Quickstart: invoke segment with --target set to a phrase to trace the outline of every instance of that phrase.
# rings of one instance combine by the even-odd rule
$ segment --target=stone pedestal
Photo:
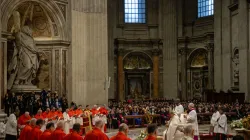
[[[11,92],[18,93],[16,92],[21,93],[28,93],[31,92],[29,93],[34,92],[41,92],[41,89],[38,89],[36,86],[32,85],[13,85],[12,90],[11,88]]]

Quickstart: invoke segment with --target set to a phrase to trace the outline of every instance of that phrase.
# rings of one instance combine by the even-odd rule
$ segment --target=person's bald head
[[[33,118],[30,120],[30,126],[32,126],[32,127],[36,125],[36,123],[37,119]]]
[[[104,123],[103,120],[99,119],[95,122],[95,127],[100,128],[98,129],[102,129],[104,127]]]
[[[121,124],[120,124],[119,128],[119,132],[122,132],[126,134],[127,136],[128,132],[128,129],[129,131],[127,124],[123,123]]]
[[[25,113],[26,118],[27,117],[29,116],[29,112],[27,110]]]
[[[192,125],[189,125],[184,128],[184,134],[187,136],[191,136],[192,138],[194,134],[194,130]]]
[[[57,128],[59,128],[63,129],[64,127],[64,121],[59,121],[57,125]]]

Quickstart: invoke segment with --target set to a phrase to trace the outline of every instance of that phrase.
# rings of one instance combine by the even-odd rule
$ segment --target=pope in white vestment
[[[66,109],[66,110],[63,114],[65,125],[64,126],[64,130],[65,134],[69,134],[70,130],[70,127],[72,122],[72,118],[70,117],[69,116],[68,111],[69,113],[69,109]]]
[[[194,104],[192,103],[191,102],[188,106],[188,107],[190,111],[187,116],[186,119],[187,117],[187,123],[193,126],[194,132],[194,140],[198,140],[199,135],[198,124],[197,114],[195,109],[194,108]]]
[[[171,120],[169,126],[168,131],[167,129],[167,133],[165,137],[168,140],[180,140],[184,135],[185,134],[181,131],[183,131],[183,127],[181,126],[181,122],[180,117],[184,110],[182,105],[180,106],[178,106],[176,107],[174,113],[175,111],[175,114]]]

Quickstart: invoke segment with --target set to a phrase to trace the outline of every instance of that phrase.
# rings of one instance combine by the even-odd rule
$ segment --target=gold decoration
[[[124,69],[150,69],[150,64],[143,58],[136,56],[131,56],[133,57],[129,57],[125,59],[124,64]]]
[[[206,61],[207,58],[205,53],[200,53],[196,55],[193,59],[191,63],[191,66],[194,67],[200,67],[207,66],[207,59]]]
[[[250,130],[250,115],[247,115],[249,116],[242,119],[242,123],[244,128]]]

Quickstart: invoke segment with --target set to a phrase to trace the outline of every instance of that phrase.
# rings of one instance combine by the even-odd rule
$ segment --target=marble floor
[[[141,130],[143,130],[146,128],[131,128],[129,131],[129,132],[128,136],[133,140],[135,140],[141,132]],[[199,132],[202,133],[208,133],[209,131],[209,125],[199,125]],[[111,137],[115,135],[118,131],[119,130],[112,129],[108,129],[108,132],[106,133],[108,137]],[[160,126],[162,127],[159,127],[158,131],[160,136],[161,135],[162,135],[166,128],[165,126]],[[230,126],[228,129],[228,133],[234,135],[236,134],[234,130],[231,130]]]

